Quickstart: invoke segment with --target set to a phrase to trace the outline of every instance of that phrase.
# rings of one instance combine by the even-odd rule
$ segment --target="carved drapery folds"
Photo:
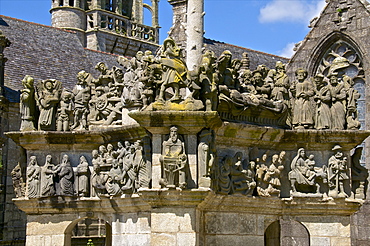
[[[184,141],[181,136],[178,135],[178,129],[175,125],[170,128],[170,133],[167,140],[163,141],[162,146],[162,154],[159,159],[161,163],[162,169],[162,175],[161,186],[169,188],[174,188],[178,187],[182,188],[186,188],[187,184],[186,169],[188,158],[185,150],[185,146]]]
[[[326,48],[326,51],[322,54],[318,64],[315,64],[314,73],[316,75],[322,75],[326,78],[323,83],[327,82],[327,86],[330,92],[326,93],[327,97],[325,104],[334,108],[341,108],[343,104],[344,112],[338,112],[341,114],[340,119],[336,118],[335,121],[335,126],[331,129],[359,129],[365,122],[365,118],[364,114],[365,110],[365,75],[363,67],[361,55],[351,44],[343,40],[338,40]],[[336,85],[331,85],[335,75],[337,79]],[[331,110],[336,112],[338,110]]]
[[[149,188],[151,178],[149,175],[150,160],[148,160],[146,151],[150,151],[150,145],[140,140],[138,140],[133,143],[126,140],[124,144],[118,141],[116,149],[112,144],[102,145],[92,151],[91,159],[84,155],[80,155],[77,161],[71,161],[69,154],[63,154],[60,159],[59,164],[54,164],[54,158],[50,155],[45,155],[45,163],[41,168],[38,164],[36,156],[31,156],[27,167],[26,178],[26,184],[23,180],[20,165],[17,165],[12,172],[13,185],[16,193],[16,197],[21,197],[25,196],[31,198],[57,196],[76,196],[85,197],[106,195],[109,196],[115,196],[135,193],[140,188]]]
[[[213,133],[208,129],[204,129],[199,133],[198,146],[198,175],[202,175],[199,181],[199,188],[209,188],[218,194],[225,195],[240,194],[250,196],[271,197],[269,196],[281,197],[282,189],[288,189],[291,197],[352,198],[365,199],[367,187],[368,170],[359,164],[362,148],[357,148],[351,156],[344,154],[340,145],[333,146],[327,159],[318,161],[315,155],[303,148],[299,148],[296,153],[290,152],[291,159],[286,158],[287,152],[283,151],[273,154],[269,151],[263,152],[257,148],[247,148],[247,156],[238,150],[234,155],[217,154],[214,149]],[[45,156],[45,164],[39,167],[36,156],[29,157],[26,175],[26,184],[23,180],[20,165],[16,166],[12,172],[13,185],[16,193],[16,197],[25,197],[31,198],[57,196],[78,196],[82,197],[97,196],[119,196],[136,193],[139,188],[150,188],[151,175],[150,164],[148,164],[146,148],[140,139],[131,144],[128,140],[123,144],[118,141],[116,149],[113,144],[102,145],[97,149],[93,150],[91,163],[83,154],[79,158],[78,163],[71,163],[69,156],[64,153],[59,164],[55,164],[51,155]],[[162,174],[159,180],[163,188],[173,189],[177,188],[186,189],[189,172],[188,163],[188,157],[185,150],[185,146],[176,126],[171,126],[170,135],[162,142],[162,154],[159,158],[161,165]]]
[[[53,131],[88,130],[90,126],[116,126],[130,124],[121,118],[131,111],[217,111],[221,118],[229,121],[279,127],[280,128],[333,130],[360,129],[361,121],[358,110],[358,102],[363,109],[364,92],[360,85],[364,85],[364,74],[360,57],[351,46],[344,42],[336,42],[322,58],[321,64],[317,66],[315,74],[310,74],[304,69],[297,69],[295,78],[289,78],[285,71],[285,64],[278,61],[274,68],[270,69],[264,65],[259,65],[253,72],[249,67],[248,55],[244,54],[241,60],[233,58],[232,53],[226,50],[217,59],[213,52],[206,50],[197,66],[189,70],[183,60],[181,50],[171,38],[167,38],[156,56],[151,51],[140,51],[132,58],[119,57],[118,61],[121,67],[115,66],[110,69],[104,62],[99,62],[95,67],[100,74],[96,79],[86,71],[78,72],[76,86],[70,91],[62,88],[61,82],[54,79],[48,79],[37,83],[33,94],[33,79],[29,76],[24,77],[21,98],[22,131],[34,130],[32,124],[38,123],[38,130]],[[38,107],[38,112],[34,112],[35,101]]]

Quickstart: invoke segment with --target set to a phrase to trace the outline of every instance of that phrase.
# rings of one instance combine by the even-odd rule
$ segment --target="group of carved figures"
[[[106,146],[101,145],[98,150],[92,150],[92,157],[93,173],[91,179],[92,185],[97,195],[107,194],[111,196],[117,196],[126,193],[131,193],[136,192],[138,188],[149,188],[150,180],[149,170],[150,166],[149,158],[145,157],[149,154],[150,150],[144,151],[144,145],[141,140],[137,140],[132,144],[126,140],[123,146],[122,142],[118,142],[116,151],[111,143]]]
[[[45,164],[41,168],[38,164],[36,156],[30,156],[26,172],[26,182],[27,180],[26,196],[30,198],[55,196],[53,195],[71,196],[75,195],[74,182],[74,172],[68,155],[63,155],[61,163],[57,164],[53,163],[51,154],[45,157]],[[88,172],[88,165],[85,157],[81,155],[81,160],[80,164],[78,168],[77,175],[80,176],[86,176]],[[86,180],[85,186],[88,184]],[[82,168],[86,165],[85,169]],[[81,178],[81,184],[83,179]],[[80,182],[80,177],[78,178]],[[15,172],[15,169],[12,171]],[[20,172],[20,168],[18,171]],[[81,187],[82,189],[85,187]]]
[[[232,157],[228,155],[224,157],[220,160],[219,164],[214,167],[211,173],[213,180],[213,188],[217,193],[226,195],[227,194],[233,194],[237,193],[247,195],[257,195],[265,197],[274,196],[280,196],[281,178],[283,174],[285,158],[285,153],[283,150],[279,155],[277,154],[273,155],[271,163],[267,163],[268,154],[263,154],[261,158],[257,158],[254,160],[249,161],[248,167],[244,169],[244,164],[246,161],[242,159],[243,155],[241,152],[238,152]]]
[[[291,162],[287,164],[285,151],[269,156],[268,151],[258,158],[259,149],[253,148],[248,158],[243,159],[243,152],[237,152],[232,156],[217,157],[213,141],[214,135],[213,130],[204,129],[199,133],[198,150],[198,187],[209,187],[217,193],[225,195],[232,194],[240,194],[267,197],[281,195],[283,183],[293,196],[305,196],[314,194],[326,197],[347,197],[352,196],[364,198],[367,187],[368,171],[360,165],[362,147],[356,148],[350,160],[343,154],[341,146],[336,145],[332,148],[333,154],[326,163],[317,166],[314,154],[306,155],[305,148],[300,148]],[[142,140],[138,140],[133,143],[127,141],[123,144],[119,141],[115,150],[112,144],[103,145],[92,151],[92,169],[85,156],[81,155],[79,164],[72,169],[69,156],[64,154],[60,164],[53,164],[51,155],[46,155],[44,166],[40,167],[35,156],[30,157],[26,174],[26,185],[24,184],[19,163],[12,172],[13,184],[17,197],[24,196],[26,189],[28,198],[47,197],[57,195],[72,196],[77,195],[83,197],[100,195],[116,196],[135,193],[138,188],[150,188],[151,174],[150,148]],[[159,158],[162,172],[159,182],[162,187],[187,189],[190,174],[184,139],[178,133],[178,127],[172,125],[169,136],[162,143],[162,153]]]
[[[331,149],[334,153],[329,159],[326,165],[316,165],[314,154],[307,156],[304,148],[299,149],[296,156],[291,160],[290,169],[286,165],[286,152],[284,151],[273,155],[269,164],[267,163],[268,155],[264,154],[259,158],[250,161],[244,165],[245,161],[242,160],[242,153],[238,152],[232,157],[227,155],[220,160],[219,164],[212,169],[211,175],[213,182],[213,190],[220,194],[233,194],[237,193],[247,195],[257,195],[265,197],[280,195],[282,183],[286,181],[290,186],[290,196],[304,196],[317,195],[325,197],[344,198],[351,196],[358,198],[364,198],[368,183],[367,181],[368,173],[366,168],[360,165],[360,159],[362,151],[362,147],[357,148],[351,157],[352,167],[349,168],[349,159],[343,154],[341,146],[336,145]],[[246,165],[246,170],[242,167]]]
[[[125,146],[120,142],[117,143],[118,147],[115,151],[112,144],[108,144],[107,146],[101,145],[98,150],[92,150],[92,170],[84,154],[80,156],[78,165],[74,168],[71,165],[69,156],[67,154],[63,155],[62,160],[60,164],[54,164],[51,155],[45,156],[45,163],[41,168],[38,164],[36,156],[31,156],[29,160],[26,172],[26,185],[23,180],[19,163],[12,171],[13,184],[17,198],[18,197],[26,196],[30,198],[43,197],[48,197],[57,195],[66,196],[76,196],[85,197],[97,195],[105,195],[114,196],[136,192],[139,187],[149,187],[150,177],[149,177],[146,158],[144,154],[144,148],[141,140],[137,140],[135,143],[125,142]]]
[[[63,88],[60,81],[53,79],[42,80],[34,86],[34,79],[27,75],[22,82],[24,87],[20,95],[21,131],[40,130],[52,130],[63,131],[85,129],[94,124],[104,125],[121,124],[123,109],[132,110],[190,110],[223,111],[230,112],[234,115],[240,115],[251,106],[272,112],[286,118],[286,123],[294,128],[339,129],[359,129],[360,125],[357,115],[357,100],[361,95],[353,88],[354,82],[350,77],[344,74],[339,77],[335,69],[331,69],[326,79],[321,73],[308,80],[308,72],[300,68],[296,72],[297,80],[291,84],[285,70],[285,65],[277,61],[275,69],[269,69],[264,65],[259,65],[255,71],[250,71],[248,54],[244,53],[241,59],[232,59],[232,53],[226,50],[217,59],[212,51],[205,51],[200,62],[192,71],[188,70],[182,56],[181,50],[171,38],[167,38],[155,56],[151,51],[140,51],[132,58],[119,57],[118,61],[122,67],[114,67],[110,70],[102,61],[95,66],[101,75],[95,80],[90,73],[81,70],[77,75],[77,83],[72,91]],[[167,103],[189,104],[185,107],[165,107]],[[185,101],[180,88],[187,88],[190,92]]]

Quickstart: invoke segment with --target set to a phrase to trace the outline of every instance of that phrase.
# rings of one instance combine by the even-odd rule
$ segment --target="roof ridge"
[[[223,44],[234,47],[250,51],[258,53],[267,55],[279,58],[281,58],[285,59],[290,60],[289,58],[276,55],[260,51],[251,49],[250,48],[246,48],[241,46],[231,44],[219,41],[207,38],[203,38],[210,41],[218,42],[217,43]]]
[[[106,54],[110,55],[117,56],[117,57],[121,55],[106,52],[92,49],[84,47],[84,48],[82,49],[87,50],[99,53]]]
[[[66,32],[73,33],[77,33],[74,31],[68,30],[61,28],[59,28],[55,27],[42,24],[28,21],[16,18],[3,15],[0,15],[0,18],[6,18],[14,20],[19,21],[26,23],[35,25],[43,27],[46,27],[59,30]]]

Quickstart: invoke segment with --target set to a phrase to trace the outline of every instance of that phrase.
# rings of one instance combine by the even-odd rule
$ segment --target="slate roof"
[[[250,69],[255,70],[258,65],[266,65],[269,69],[275,68],[276,61],[280,61],[284,63],[288,63],[289,59],[284,57],[274,55],[246,48],[225,43],[205,38],[204,42],[206,46],[206,49],[213,51],[218,58],[224,50],[229,50],[233,55],[232,59],[236,58],[241,59],[243,53],[247,51],[250,61]]]
[[[77,80],[76,76],[79,71],[84,70],[90,73],[96,78],[99,74],[94,68],[98,62],[103,61],[110,67],[119,65],[117,61],[117,55],[87,49],[83,47],[75,32],[65,30],[12,18],[0,15],[0,29],[3,33],[11,42],[10,47],[6,48],[4,52],[5,56],[8,60],[5,65],[5,76],[6,96],[10,101],[15,102],[19,101],[19,97],[18,90],[23,89],[21,81],[25,75],[30,75],[35,79],[35,83],[41,80],[50,79],[56,79],[61,81],[64,87],[72,89]]]

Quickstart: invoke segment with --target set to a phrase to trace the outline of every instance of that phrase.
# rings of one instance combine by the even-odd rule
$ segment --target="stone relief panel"
[[[146,159],[151,149],[147,142],[141,140],[137,140],[132,143],[128,141],[116,143],[116,149],[113,144],[102,145],[97,149],[92,150],[91,158],[84,155],[80,155],[77,161],[70,161],[70,154],[61,154],[59,163],[55,163],[53,156],[49,154],[45,156],[45,165],[39,166],[36,156],[31,156],[28,163],[25,183],[22,176],[20,165],[18,165],[13,169],[12,174],[13,185],[16,192],[16,197],[26,197],[30,198],[60,196],[77,196],[81,197],[100,196],[117,196],[136,193],[139,188],[149,188],[151,181],[150,171],[151,163],[151,159]]]
[[[312,153],[307,152],[304,148],[299,148],[296,153],[291,152],[287,155],[286,151],[275,153],[269,150],[264,152],[255,147],[250,149],[246,152],[236,151],[234,155],[224,153],[233,153],[232,149],[219,152],[218,162],[215,162],[211,170],[212,183],[211,187],[216,193],[224,195],[240,194],[254,196],[269,197],[273,196],[282,197],[319,197],[324,199],[333,198],[349,198],[364,199],[368,185],[367,181],[368,173],[367,169],[363,167],[359,164],[362,148],[358,147],[350,158],[343,153],[341,145],[334,145],[326,159],[318,158]],[[289,195],[281,195],[281,193],[286,194],[283,190],[287,189]],[[283,185],[284,181],[288,186]]]
[[[330,151],[314,152],[301,148],[294,152],[262,150],[255,147],[250,147],[243,151],[226,149],[220,152],[215,150],[213,140],[214,136],[212,130],[204,128],[198,135],[197,169],[199,177],[198,188],[212,190],[218,194],[225,195],[242,194],[240,195],[267,197],[317,197],[326,199],[335,198],[346,198],[365,199],[368,185],[368,170],[360,165],[362,147],[356,148],[351,155],[344,154],[340,145],[334,145]],[[111,197],[134,194],[141,188],[151,188],[151,162],[148,158],[151,154],[151,149],[146,140],[138,140],[132,143],[128,141],[112,144],[102,145],[97,149],[92,150],[91,164],[85,155],[81,155],[71,163],[69,154],[62,154],[55,165],[52,155],[45,155],[45,165],[39,166],[36,156],[30,156],[26,174],[26,182],[23,181],[20,166],[16,166],[12,172],[13,184],[17,197],[25,197],[31,198],[57,196],[77,196],[81,197],[100,196],[107,196]],[[189,172],[188,156],[185,147],[185,143],[176,126],[171,126],[169,136],[165,136],[162,145],[162,153],[159,157],[162,172],[157,174],[162,188],[177,189],[186,189]]]
[[[291,170],[288,174],[289,179],[291,187],[291,195],[296,196],[306,196],[309,194],[315,194],[320,196],[323,194],[327,197],[328,187],[327,189],[328,181],[328,169],[326,164],[321,167],[316,167],[315,155],[311,154],[307,156],[306,152],[304,148],[300,148],[297,152],[297,155],[293,159],[291,163]]]

